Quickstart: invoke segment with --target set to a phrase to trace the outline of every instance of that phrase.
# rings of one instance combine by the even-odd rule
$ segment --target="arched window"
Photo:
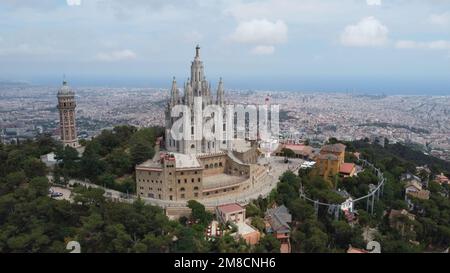
[[[184,186],[183,188],[180,189],[181,192],[184,192],[185,190]]]
[[[215,166],[211,163],[209,167],[212,168]]]
[[[198,187],[194,187],[194,190],[198,190],[199,188]]]
[[[191,149],[195,149],[195,145],[193,143],[191,146]]]
[[[209,167],[207,163],[205,166],[205,169],[208,169]]]
[[[218,163],[215,163],[214,166],[216,169],[218,167]]]

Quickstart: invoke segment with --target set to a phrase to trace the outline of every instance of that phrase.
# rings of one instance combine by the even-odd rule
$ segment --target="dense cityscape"
[[[372,140],[377,139],[384,144],[384,138],[393,143],[399,142],[412,145],[423,152],[448,161],[450,160],[450,96],[404,96],[369,95],[334,93],[309,93],[299,92],[230,90],[226,99],[230,103],[262,104],[269,97],[271,104],[280,104],[280,129],[283,136],[296,139],[322,143],[332,137],[348,141],[368,138]],[[99,134],[102,130],[126,123],[138,127],[164,126],[164,108],[169,96],[169,90],[158,88],[121,88],[81,87],[76,89],[78,104],[77,110],[79,134],[79,138],[91,138]],[[23,138],[33,138],[40,133],[47,133],[58,135],[58,118],[55,95],[57,87],[19,85],[1,85],[0,90],[0,108],[2,112],[0,119],[1,140],[6,143]]]

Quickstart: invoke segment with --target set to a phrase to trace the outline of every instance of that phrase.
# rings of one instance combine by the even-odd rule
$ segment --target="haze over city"
[[[65,73],[73,86],[91,86],[166,87],[172,76],[185,80],[184,69],[192,54],[192,49],[198,42],[202,47],[202,56],[207,59],[208,78],[217,80],[221,76],[225,79],[229,88],[321,92],[341,92],[383,94],[450,95],[450,0],[422,1],[381,0],[297,1],[293,0],[241,1],[170,0],[136,1],[101,0],[67,1],[62,0],[24,1],[5,0],[0,3],[0,81],[22,81],[33,84],[57,86]]]

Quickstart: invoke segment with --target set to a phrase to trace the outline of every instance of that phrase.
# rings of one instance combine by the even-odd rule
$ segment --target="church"
[[[224,109],[225,103],[225,97],[223,81],[220,78],[216,94],[216,98],[213,98],[211,84],[206,80],[204,69],[204,65],[200,58],[200,47],[197,45],[195,57],[191,65],[191,74],[184,86],[184,93],[182,96],[177,86],[177,82],[175,78],[173,80],[169,102],[167,106],[165,114],[166,118],[166,147],[168,151],[188,154],[211,153],[215,153],[227,148],[226,136],[219,139],[207,140],[205,138],[199,139],[191,139],[175,140],[171,132],[174,124],[177,118],[170,115],[174,106],[180,105],[187,106],[190,110],[191,121],[190,135],[203,135],[203,132],[197,132],[194,130],[202,130],[202,127],[196,128],[194,125],[197,118],[201,118],[200,123],[202,124],[206,121],[201,117],[195,117],[195,107],[194,102],[201,99],[201,106],[202,110],[211,105],[215,105]],[[224,122],[222,130],[226,131],[226,125]]]
[[[162,149],[163,140],[159,139],[156,145],[154,158],[136,166],[136,175],[137,195],[143,198],[149,198],[172,201],[182,201],[203,199],[235,194],[252,189],[267,173],[266,167],[258,164],[259,150],[256,140],[235,139],[231,140],[225,137],[217,139],[175,139],[171,132],[173,125],[180,117],[172,117],[171,113],[173,108],[179,105],[187,106],[192,110],[195,101],[201,99],[201,109],[213,105],[224,108],[226,106],[224,85],[221,78],[214,98],[211,85],[206,79],[204,65],[200,57],[200,47],[197,45],[194,59],[191,65],[190,77],[184,85],[184,93],[178,88],[176,79],[174,78],[170,92],[170,97],[165,113],[166,119],[165,150]],[[195,135],[197,128],[192,126],[190,134]],[[197,117],[192,113],[193,124]],[[224,122],[223,126],[224,132],[228,127]],[[205,122],[202,115],[201,123]]]

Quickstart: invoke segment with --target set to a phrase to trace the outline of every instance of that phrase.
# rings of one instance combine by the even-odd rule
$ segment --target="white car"
[[[63,196],[63,193],[57,192],[52,192],[51,195],[52,198],[61,197]]]

